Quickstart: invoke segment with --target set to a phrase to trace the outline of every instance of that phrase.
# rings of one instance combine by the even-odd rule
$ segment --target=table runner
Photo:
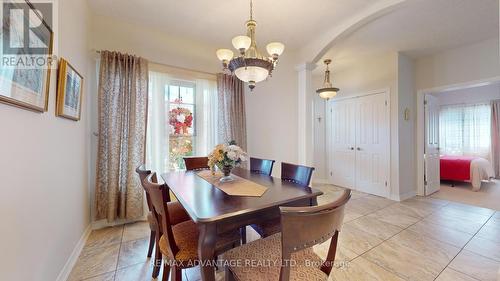
[[[260,197],[267,191],[268,187],[253,182],[232,174],[231,175],[234,179],[233,181],[221,183],[219,180],[223,175],[219,172],[216,172],[214,176],[210,170],[204,170],[197,173],[198,177],[199,176],[228,195],[237,196],[243,196]]]

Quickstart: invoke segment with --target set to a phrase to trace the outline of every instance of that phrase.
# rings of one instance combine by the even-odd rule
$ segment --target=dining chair
[[[186,170],[190,171],[194,170],[198,170],[209,169],[208,162],[208,157],[184,157],[185,167],[186,165]]]
[[[147,177],[151,174],[150,170],[146,169],[144,163],[135,169],[139,176],[142,186],[145,191],[148,208],[149,211],[147,215],[147,218],[151,232],[148,250],[147,257],[151,257],[153,248],[156,244],[154,263],[153,276],[154,279],[158,276],[162,259],[158,244],[160,237],[158,234],[160,233],[156,219],[153,214],[153,207],[149,193],[144,186],[144,182]],[[167,203],[170,212],[169,212],[171,219],[171,224],[177,224],[184,221],[190,220],[190,218],[180,203],[176,201],[175,202],[171,202],[169,197]]]
[[[153,173],[144,180],[144,185],[150,196],[153,207],[153,213],[159,226],[160,238],[158,242],[161,254],[163,255],[164,265],[162,280],[167,281],[169,272],[173,281],[178,281],[182,280],[182,269],[193,267],[199,264],[198,253],[198,244],[199,234],[197,225],[191,220],[185,221],[174,225],[171,221],[170,209],[166,203],[169,199],[169,188],[165,183],[161,184],[157,183],[156,173]],[[231,232],[219,234],[217,238],[214,259],[219,255],[231,249],[240,245],[240,237],[238,231],[231,231]]]
[[[330,274],[334,264],[339,235],[344,215],[344,208],[351,196],[351,191],[347,188],[338,199],[325,205],[308,207],[280,207],[282,232],[263,239],[257,240],[228,251],[224,255],[225,272],[226,280],[236,280],[240,281],[251,280],[278,280],[283,281],[294,280],[327,280]],[[312,251],[313,246],[324,242],[331,238],[328,253],[324,261]],[[278,263],[269,262],[267,261],[278,261]],[[245,262],[249,260],[253,261],[251,263]],[[256,264],[261,266],[251,266]]]
[[[309,167],[305,166],[286,163],[281,163],[281,180],[286,181],[292,182],[296,184],[301,187],[308,188],[313,173],[315,169],[314,167]],[[280,219],[276,218],[259,224],[252,224],[251,227],[263,238],[280,232],[281,228]],[[313,205],[312,203],[308,205]]]
[[[271,176],[275,160],[272,160],[262,159],[250,157],[250,171],[253,173],[262,174],[266,175]]]

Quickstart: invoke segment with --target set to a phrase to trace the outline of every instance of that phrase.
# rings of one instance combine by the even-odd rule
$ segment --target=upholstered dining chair
[[[190,171],[194,170],[198,170],[209,169],[208,162],[208,157],[184,157],[185,167],[186,165],[186,170]]]
[[[299,281],[306,280],[312,281],[328,279],[334,264],[339,235],[344,215],[344,208],[351,196],[351,191],[347,188],[340,197],[335,201],[325,205],[308,207],[280,207],[281,216],[282,232],[265,238],[254,241],[224,253],[226,267],[225,268],[226,280],[236,280],[241,281],[250,280],[254,281],[261,280]],[[326,241],[331,238],[328,253],[324,261],[312,251],[312,246]],[[271,264],[267,261],[279,261]],[[263,265],[255,268],[254,264]]]
[[[250,158],[250,171],[253,173],[263,174],[266,175],[271,176],[275,160],[262,159],[251,157]]]
[[[159,273],[161,262],[162,257],[160,252],[158,243],[160,238],[159,233],[158,224],[153,214],[153,207],[150,196],[144,185],[144,181],[151,173],[151,171],[146,169],[144,165],[142,165],[138,167],[137,166],[136,171],[139,175],[142,187],[145,189],[146,199],[149,211],[147,217],[151,232],[150,235],[150,240],[148,250],[147,257],[151,257],[153,248],[156,244],[155,255],[155,259],[153,273],[153,278],[157,277]],[[172,224],[177,224],[186,221],[191,219],[180,203],[176,201],[170,201],[170,196],[167,202],[168,207],[170,211],[170,220]]]
[[[182,269],[196,266],[198,261],[198,244],[199,234],[197,226],[192,220],[185,221],[174,225],[171,221],[170,209],[167,204],[169,197],[169,187],[165,184],[158,184],[155,172],[146,178],[144,182],[145,187],[150,196],[153,207],[153,213],[158,223],[158,227],[161,237],[158,243],[164,260],[164,267],[162,280],[167,281],[169,272],[173,281],[178,281],[182,280]],[[240,238],[238,230],[233,232],[219,234],[216,244],[214,258],[228,250],[240,245]]]
[[[312,175],[315,169],[314,167],[309,167],[305,166],[286,163],[281,163],[281,180],[286,181],[292,182],[296,184],[301,187],[307,188],[309,186]],[[262,237],[266,237],[280,232],[281,228],[280,222],[279,218],[267,221],[263,223],[259,224],[252,224],[251,227]]]

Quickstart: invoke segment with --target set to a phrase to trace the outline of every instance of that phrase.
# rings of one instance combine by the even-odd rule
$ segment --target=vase
[[[227,182],[235,180],[233,179],[235,178],[231,177],[231,171],[233,167],[229,165],[227,165],[223,167],[222,171],[224,175],[220,180],[220,182]]]

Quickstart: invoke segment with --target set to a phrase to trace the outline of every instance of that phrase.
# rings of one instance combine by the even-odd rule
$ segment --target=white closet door
[[[425,95],[425,124],[426,126],[425,137],[425,195],[427,196],[440,190],[440,163],[439,140],[439,102],[437,98],[431,95]]]
[[[348,188],[354,188],[355,182],[355,136],[356,102],[354,98],[350,100],[338,101],[332,102],[331,112],[332,116],[331,121],[331,159],[330,163],[331,179],[332,184]]]
[[[386,93],[373,95],[365,96],[358,99],[357,107],[356,130],[356,160],[355,158],[356,168],[355,181],[356,189],[360,191],[385,197],[389,195],[388,188],[388,178],[389,137],[389,107],[386,100]]]

